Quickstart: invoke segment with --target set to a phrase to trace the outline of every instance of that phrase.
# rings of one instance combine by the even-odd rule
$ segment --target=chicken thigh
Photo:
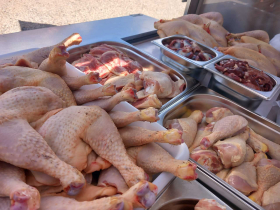
[[[271,187],[266,191],[264,193],[262,199],[262,205],[265,209],[272,208],[273,205],[275,210],[280,208],[280,198],[279,194],[280,190],[280,182],[277,183],[277,184]]]
[[[226,207],[220,204],[216,201],[213,199],[201,199],[196,205],[194,209],[195,210],[226,210]]]
[[[52,177],[59,179],[65,191],[69,194],[77,194],[83,186],[85,182],[84,176],[77,170],[59,159],[45,141],[29,124],[29,123],[37,120],[48,111],[64,107],[65,103],[57,96],[47,89],[42,87],[20,87],[9,91],[0,96],[0,107],[1,111],[0,118],[0,135],[0,160],[1,160],[19,167],[44,173]]]
[[[89,154],[93,150],[101,157],[108,161],[118,169],[126,181],[126,183],[130,186],[140,181],[145,179],[144,172],[141,168],[137,167],[130,159],[127,154],[118,131],[110,117],[104,110],[96,106],[87,107],[83,106],[72,106],[61,111],[48,119],[38,131],[43,137],[60,159],[75,167],[81,171],[85,169],[88,163],[87,159]]]
[[[11,210],[21,209],[32,210],[39,209],[40,205],[40,195],[36,188],[30,186],[25,183],[25,176],[24,169],[22,169],[4,162],[0,162],[0,197],[3,196],[9,196],[11,200]]]

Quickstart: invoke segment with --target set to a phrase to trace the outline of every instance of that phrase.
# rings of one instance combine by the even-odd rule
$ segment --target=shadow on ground
[[[55,26],[57,25],[47,24],[35,23],[31,22],[21,21],[19,19],[20,28],[21,26],[21,31],[31,30],[33,29],[37,29],[51,27]]]

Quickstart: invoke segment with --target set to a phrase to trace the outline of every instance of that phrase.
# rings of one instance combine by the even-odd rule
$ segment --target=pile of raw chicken
[[[38,209],[45,210],[85,209],[98,210],[130,210],[137,207],[148,208],[154,203],[157,193],[157,186],[149,182],[151,175],[165,171],[185,180],[191,181],[197,178],[196,165],[188,161],[176,160],[154,141],[176,145],[182,144],[182,132],[176,129],[172,129],[164,131],[153,131],[139,127],[127,126],[131,123],[137,121],[157,122],[158,118],[157,109],[149,107],[140,111],[132,112],[111,111],[115,105],[123,101],[136,101],[134,86],[125,87],[117,94],[116,85],[110,83],[93,90],[80,89],[83,85],[97,84],[100,80],[99,73],[95,71],[80,77],[71,77],[67,75],[66,60],[70,54],[66,51],[69,46],[78,44],[83,40],[79,34],[74,34],[56,45],[40,49],[24,55],[0,60],[0,187],[0,210],[34,210]],[[101,171],[96,185],[92,184],[93,175],[94,171]],[[150,78],[149,72],[142,72],[144,79]]]
[[[258,30],[235,34],[229,33],[223,26],[223,16],[217,12],[210,12],[199,15],[191,14],[169,20],[162,20],[155,22],[154,26],[157,30],[157,32],[161,38],[179,34],[187,36],[195,40],[212,48],[216,48],[225,54],[233,56],[241,60],[246,61],[253,66],[277,76],[280,76],[280,52],[275,49],[274,47],[269,44],[269,36],[266,31]]]
[[[184,118],[168,120],[165,126],[168,128],[175,128],[183,132],[182,138],[188,146],[191,153],[191,158],[238,190],[258,204],[263,206],[266,210],[275,209],[280,209],[280,199],[279,195],[280,189],[280,145],[269,140],[254,132],[248,125],[248,121],[243,117],[238,115],[234,115],[229,109],[220,107],[215,107],[208,110],[203,119],[203,114],[200,110],[193,111],[188,118]],[[267,158],[266,154],[271,158]]]
[[[174,97],[183,91],[186,85],[184,80],[180,79],[174,82],[169,75],[171,71],[156,72],[150,71],[146,71],[137,61],[133,60],[120,50],[110,45],[102,44],[92,48],[89,53],[83,54],[81,58],[71,64],[86,74],[93,72],[97,73],[98,72],[101,79],[100,84],[105,85],[111,84],[116,86],[118,91],[133,87],[137,92],[137,100],[130,102],[134,106],[141,109],[150,107],[161,108],[162,104],[161,99],[169,99]]]

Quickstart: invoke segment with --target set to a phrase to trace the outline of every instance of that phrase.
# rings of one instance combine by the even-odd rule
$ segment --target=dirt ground
[[[183,15],[185,9],[186,3],[181,0],[110,0],[58,0],[0,0],[0,34],[5,34],[34,29],[54,26],[58,26],[103,19],[123,16],[140,13],[159,19],[168,19]]]

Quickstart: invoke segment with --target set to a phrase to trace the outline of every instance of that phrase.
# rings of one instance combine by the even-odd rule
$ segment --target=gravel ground
[[[183,15],[185,9],[186,3],[181,0],[115,0],[66,0],[0,0],[0,18],[1,22],[0,27],[0,34],[5,34],[28,30],[53,26],[57,26],[104,19],[141,13],[158,19],[168,19]]]

